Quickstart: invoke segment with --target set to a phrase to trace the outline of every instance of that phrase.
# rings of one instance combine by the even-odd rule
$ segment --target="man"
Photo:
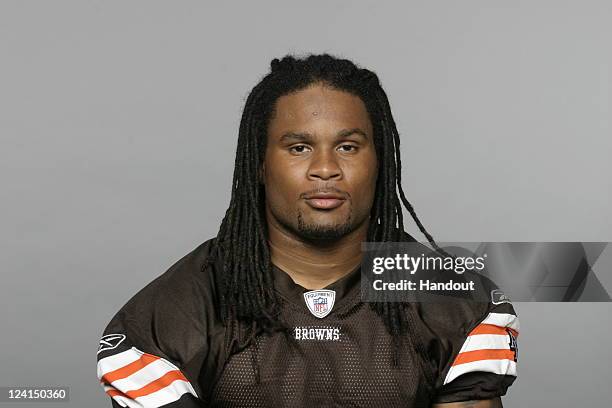
[[[402,191],[399,138],[385,94],[374,72],[356,67],[352,62],[327,55],[312,55],[301,60],[289,56],[271,61],[271,71],[249,94],[241,121],[230,204],[216,237],[200,245],[136,295],[115,316],[105,330],[98,352],[98,376],[114,407],[261,407],[278,406],[441,407],[497,407],[516,374],[516,348],[514,342],[519,323],[510,303],[457,305],[440,304],[366,303],[360,300],[361,243],[365,241],[415,241],[403,229],[402,202],[432,245],[436,244],[419,221]]]

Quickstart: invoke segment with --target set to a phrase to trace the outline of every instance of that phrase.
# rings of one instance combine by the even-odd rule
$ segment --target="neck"
[[[296,284],[308,289],[321,289],[338,280],[357,268],[362,259],[361,243],[367,239],[368,219],[360,227],[336,241],[323,244],[312,243],[299,238],[276,223],[269,220],[268,225],[269,236],[268,240],[272,263],[287,273]]]

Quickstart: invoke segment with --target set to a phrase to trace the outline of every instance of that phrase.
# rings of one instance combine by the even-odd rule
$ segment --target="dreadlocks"
[[[216,244],[224,255],[224,271],[221,298],[221,313],[224,321],[237,321],[268,331],[278,328],[279,301],[274,291],[269,248],[267,242],[267,226],[264,213],[264,189],[258,177],[266,146],[268,124],[274,112],[275,103],[279,97],[305,88],[313,83],[321,83],[360,97],[365,105],[373,125],[376,154],[380,164],[367,239],[376,242],[406,242],[402,212],[403,204],[429,242],[438,249],[432,237],[423,226],[405,195],[401,183],[400,138],[392,115],[387,97],[375,73],[357,66],[350,61],[325,54],[298,59],[289,56],[271,61],[271,71],[256,85],[248,96],[241,120],[233,179],[231,201],[217,235]],[[412,327],[408,304],[395,302],[379,302],[370,304],[396,339]],[[426,353],[420,345],[418,352]]]

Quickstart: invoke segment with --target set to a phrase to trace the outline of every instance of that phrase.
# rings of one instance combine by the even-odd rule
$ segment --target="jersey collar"
[[[303,293],[311,291],[294,282],[288,273],[272,264],[272,270],[274,278],[274,286],[277,292],[292,303],[297,304],[306,309]],[[348,274],[327,286],[321,289],[336,291],[335,305],[334,309],[338,308],[349,296],[353,294],[355,290],[359,290],[361,266],[359,266]]]

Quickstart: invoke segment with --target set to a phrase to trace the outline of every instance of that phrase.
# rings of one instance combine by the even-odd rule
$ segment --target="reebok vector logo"
[[[491,291],[491,301],[494,305],[498,305],[502,303],[508,303],[512,304],[509,298],[502,290],[498,289],[495,289]]]
[[[105,350],[110,350],[116,348],[119,344],[125,340],[126,336],[122,334],[109,334],[104,336],[100,339],[99,348],[97,354]]]
[[[334,306],[336,292],[332,290],[313,290],[303,294],[305,302],[308,308],[313,315],[319,318],[323,318],[329,314]]]

